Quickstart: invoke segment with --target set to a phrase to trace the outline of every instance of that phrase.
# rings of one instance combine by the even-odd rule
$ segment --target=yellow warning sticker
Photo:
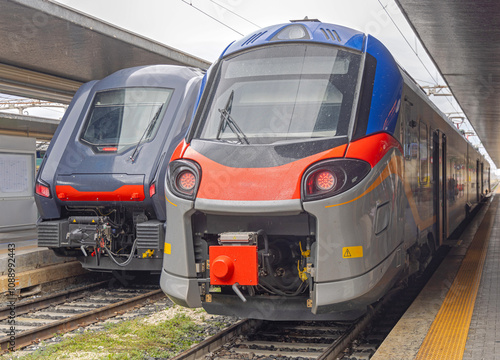
[[[344,258],[358,258],[363,257],[363,247],[361,246],[354,246],[350,247],[343,247],[342,252],[343,255],[341,256]]]
[[[171,244],[169,243],[165,243],[164,246],[164,253],[170,255],[171,253]]]

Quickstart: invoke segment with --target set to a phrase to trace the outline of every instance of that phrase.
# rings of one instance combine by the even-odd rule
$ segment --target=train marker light
[[[156,186],[154,182],[150,185],[149,192],[149,196],[151,197],[156,194]]]
[[[49,187],[37,182],[36,185],[35,190],[36,194],[37,194],[44,197],[49,198],[51,197]]]

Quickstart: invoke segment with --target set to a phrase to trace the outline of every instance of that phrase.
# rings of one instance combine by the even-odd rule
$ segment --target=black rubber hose
[[[121,263],[116,260],[109,249],[106,246],[105,249],[106,251],[109,256],[115,264],[122,267],[126,266],[132,261],[137,245],[137,239],[136,239],[133,244],[131,251],[128,258],[123,262]]]

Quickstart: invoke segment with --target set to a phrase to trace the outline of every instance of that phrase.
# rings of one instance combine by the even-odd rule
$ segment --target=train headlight
[[[177,176],[176,183],[177,187],[183,191],[186,192],[191,192],[194,188],[196,184],[196,176],[192,171],[188,170],[184,170]]]
[[[313,177],[314,179],[315,185],[317,189],[323,191],[327,191],[332,190],[337,182],[337,178],[336,177],[331,171],[327,170],[323,170],[318,173]]]
[[[276,35],[274,35],[271,41],[284,40],[307,40],[311,39],[309,34],[304,25],[298,24],[292,24],[286,26],[279,31]]]
[[[175,160],[169,164],[167,175],[167,183],[170,191],[177,196],[185,199],[192,200],[196,197],[196,195],[201,177],[201,168],[197,163],[187,160]]]
[[[371,169],[370,164],[364,161],[355,159],[333,159],[319,162],[312,165],[305,171],[302,181],[302,197],[303,201],[308,201],[317,200],[333,196],[348,190],[353,187],[363,179],[368,174]]]

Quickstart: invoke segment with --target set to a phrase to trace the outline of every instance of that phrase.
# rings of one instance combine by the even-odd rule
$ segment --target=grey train
[[[396,283],[425,268],[435,251],[461,224],[489,190],[489,164],[428,99],[424,92],[396,63],[389,51],[374,37],[341,26],[314,21],[299,21],[264,28],[231,44],[207,72],[190,129],[173,154],[167,171],[166,188],[167,229],[161,287],[174,302],[189,307],[203,307],[210,313],[273,320],[351,319],[363,313]]]
[[[38,247],[48,247],[60,256],[77,256],[85,269],[108,272],[118,270],[160,273],[162,265],[166,214],[164,192],[164,179],[168,162],[177,144],[184,136],[190,121],[203,74],[200,70],[179,66],[157,65],[137,67],[121,70],[99,81],[91,81],[81,86],[68,108],[51,142],[36,179],[35,199],[40,215],[38,223]]]

